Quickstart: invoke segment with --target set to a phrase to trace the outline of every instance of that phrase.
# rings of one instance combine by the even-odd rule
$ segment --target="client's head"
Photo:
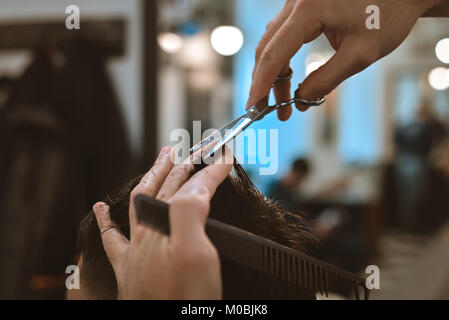
[[[300,216],[287,212],[265,197],[253,185],[240,165],[235,164],[233,174],[228,176],[218,188],[211,202],[210,217],[235,226],[297,250],[305,250],[313,240],[307,229],[305,222]],[[290,284],[262,273],[256,272],[234,262],[221,257],[221,267],[224,299],[303,299],[314,298],[313,292]],[[80,227],[79,242],[82,257],[81,278],[81,284],[88,298],[113,299],[117,297],[117,285],[113,269],[104,251],[98,226],[92,211],[83,220]],[[109,206],[111,221],[116,224],[122,233],[129,239],[130,232],[128,211],[131,191],[139,182],[142,177],[136,177],[116,195],[109,198],[105,201]]]

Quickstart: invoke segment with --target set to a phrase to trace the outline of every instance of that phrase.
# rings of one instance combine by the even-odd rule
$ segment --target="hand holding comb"
[[[258,271],[266,273],[273,277],[284,280],[294,285],[298,286],[328,295],[329,289],[328,275],[336,276],[351,282],[354,288],[355,299],[360,300],[360,286],[364,291],[364,298],[368,300],[369,292],[366,287],[364,278],[290,248],[230,225],[208,217],[206,224],[206,233],[218,251],[220,256],[241,264]],[[170,235],[169,218],[169,204],[144,195],[137,195],[135,201],[138,223],[148,226],[166,235]]]

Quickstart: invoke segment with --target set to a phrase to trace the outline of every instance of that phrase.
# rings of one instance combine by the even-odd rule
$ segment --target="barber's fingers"
[[[210,207],[210,201],[217,188],[229,174],[232,168],[233,162],[233,155],[227,148],[223,155],[217,159],[215,163],[209,165],[191,177],[170,200],[170,221],[171,237],[174,241],[192,243],[198,240],[203,241],[205,234],[204,229],[205,221],[208,215]]]
[[[255,65],[253,71],[253,81],[262,55],[267,44],[268,44],[279,29],[285,22],[290,15],[295,4],[296,0],[287,0],[282,10],[277,15],[273,20],[268,23],[265,33],[259,42],[256,50],[255,61]],[[283,81],[276,83],[273,89],[275,94],[276,102],[279,103],[290,99],[290,81]],[[288,106],[277,110],[278,118],[283,121],[287,120],[290,116],[292,112],[291,106]],[[277,75],[281,77],[290,71],[289,64],[288,62],[281,71],[279,75]]]
[[[290,100],[291,95],[290,92],[291,84],[290,80],[282,80],[284,81],[279,81],[275,83],[273,89],[277,103],[281,103]],[[292,106],[285,106],[277,110],[277,113],[279,120],[284,121],[288,120],[292,113]],[[290,70],[290,66],[286,66],[281,72],[280,77],[287,75]]]
[[[116,275],[121,272],[117,269],[120,267],[120,263],[123,259],[127,251],[129,246],[129,242],[127,238],[121,233],[117,226],[111,221],[109,212],[109,208],[106,204],[101,202],[97,202],[93,207],[93,209],[100,231],[102,241],[104,249],[107,255]]]
[[[361,71],[377,60],[377,56],[375,56],[375,50],[370,52],[359,43],[363,43],[368,47],[363,41],[347,38],[341,45],[331,59],[325,64],[308,76],[301,85],[299,92],[300,98],[308,100],[314,100],[325,96],[328,94],[347,78]]]
[[[177,165],[171,170],[165,181],[161,187],[158,193],[156,198],[162,201],[166,201],[171,198],[188,179],[191,175],[194,169],[194,165],[190,162],[185,161]]]
[[[254,78],[257,67],[263,52],[266,46],[271,40],[272,38],[287,19],[291,13],[294,6],[296,0],[287,0],[284,6],[280,12],[276,16],[276,17],[267,24],[265,32],[258,44],[256,48],[255,57],[255,64],[252,76],[254,80]]]
[[[283,68],[288,64],[290,60],[302,46],[303,44],[311,41],[318,37],[321,33],[322,25],[320,21],[309,11],[303,8],[305,1],[299,1],[296,5],[293,11],[288,18],[265,47],[262,53],[256,69],[250,93],[249,99],[247,103],[247,109],[268,94],[272,84]]]
[[[193,160],[197,158],[197,157],[201,157],[204,151],[205,150],[201,149],[195,152],[188,157],[181,163],[174,166],[168,175],[161,187],[156,197],[157,199],[162,201],[166,201],[172,197],[179,189],[189,178],[192,174],[194,170],[194,165]]]
[[[139,194],[143,194],[151,197],[155,197],[166,178],[173,166],[173,163],[171,158],[172,150],[171,146],[162,148],[156,161],[153,166],[144,176],[141,180],[132,191],[130,196],[129,217],[130,222],[131,240],[133,237],[133,232],[137,224],[137,219],[135,211],[134,202],[135,196]]]
[[[173,167],[161,187],[156,197],[156,199],[163,201],[169,200],[181,187],[191,176],[195,168],[192,161],[198,157],[200,157],[204,154],[208,153],[213,146],[209,147],[203,148],[197,151],[192,155],[188,157],[181,163]],[[217,159],[213,160],[213,163],[222,163],[224,162],[232,164],[234,160],[232,150],[225,147],[223,152],[225,156],[222,156],[221,151],[217,153]]]

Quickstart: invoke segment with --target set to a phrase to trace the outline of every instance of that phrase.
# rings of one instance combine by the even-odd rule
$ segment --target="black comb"
[[[275,278],[284,280],[293,285],[312,290],[328,297],[329,287],[329,275],[333,275],[351,282],[353,286],[355,298],[360,300],[360,287],[364,292],[364,299],[369,299],[369,291],[366,286],[364,278],[346,271],[338,267],[319,260],[308,255],[238,228],[208,217],[206,224],[206,233],[222,257],[226,258],[255,270],[266,273]],[[166,235],[170,235],[169,218],[169,204],[144,195],[137,195],[135,201],[138,222],[151,227]]]

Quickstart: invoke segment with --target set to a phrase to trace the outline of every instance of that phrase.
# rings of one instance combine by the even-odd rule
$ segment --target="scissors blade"
[[[204,159],[208,159],[218,151],[222,149],[224,145],[231,141],[247,128],[250,124],[254,122],[255,120],[250,118],[244,117],[240,117],[239,119],[231,129],[229,129],[225,130],[224,134],[219,141],[207,154],[204,158]]]
[[[247,117],[248,112],[243,115],[233,120],[221,128],[215,131],[204,139],[195,145],[190,149],[191,154],[192,153],[204,147],[217,140],[217,137],[223,137],[228,131],[233,129],[240,122]]]
[[[241,116],[233,120],[223,127],[215,131],[190,149],[191,153],[195,152],[204,147],[213,143],[217,143],[207,155],[202,159],[204,160],[210,157],[227,143],[231,141],[254,122],[261,119],[269,113],[275,110],[272,106],[268,106],[268,96],[262,99]]]

